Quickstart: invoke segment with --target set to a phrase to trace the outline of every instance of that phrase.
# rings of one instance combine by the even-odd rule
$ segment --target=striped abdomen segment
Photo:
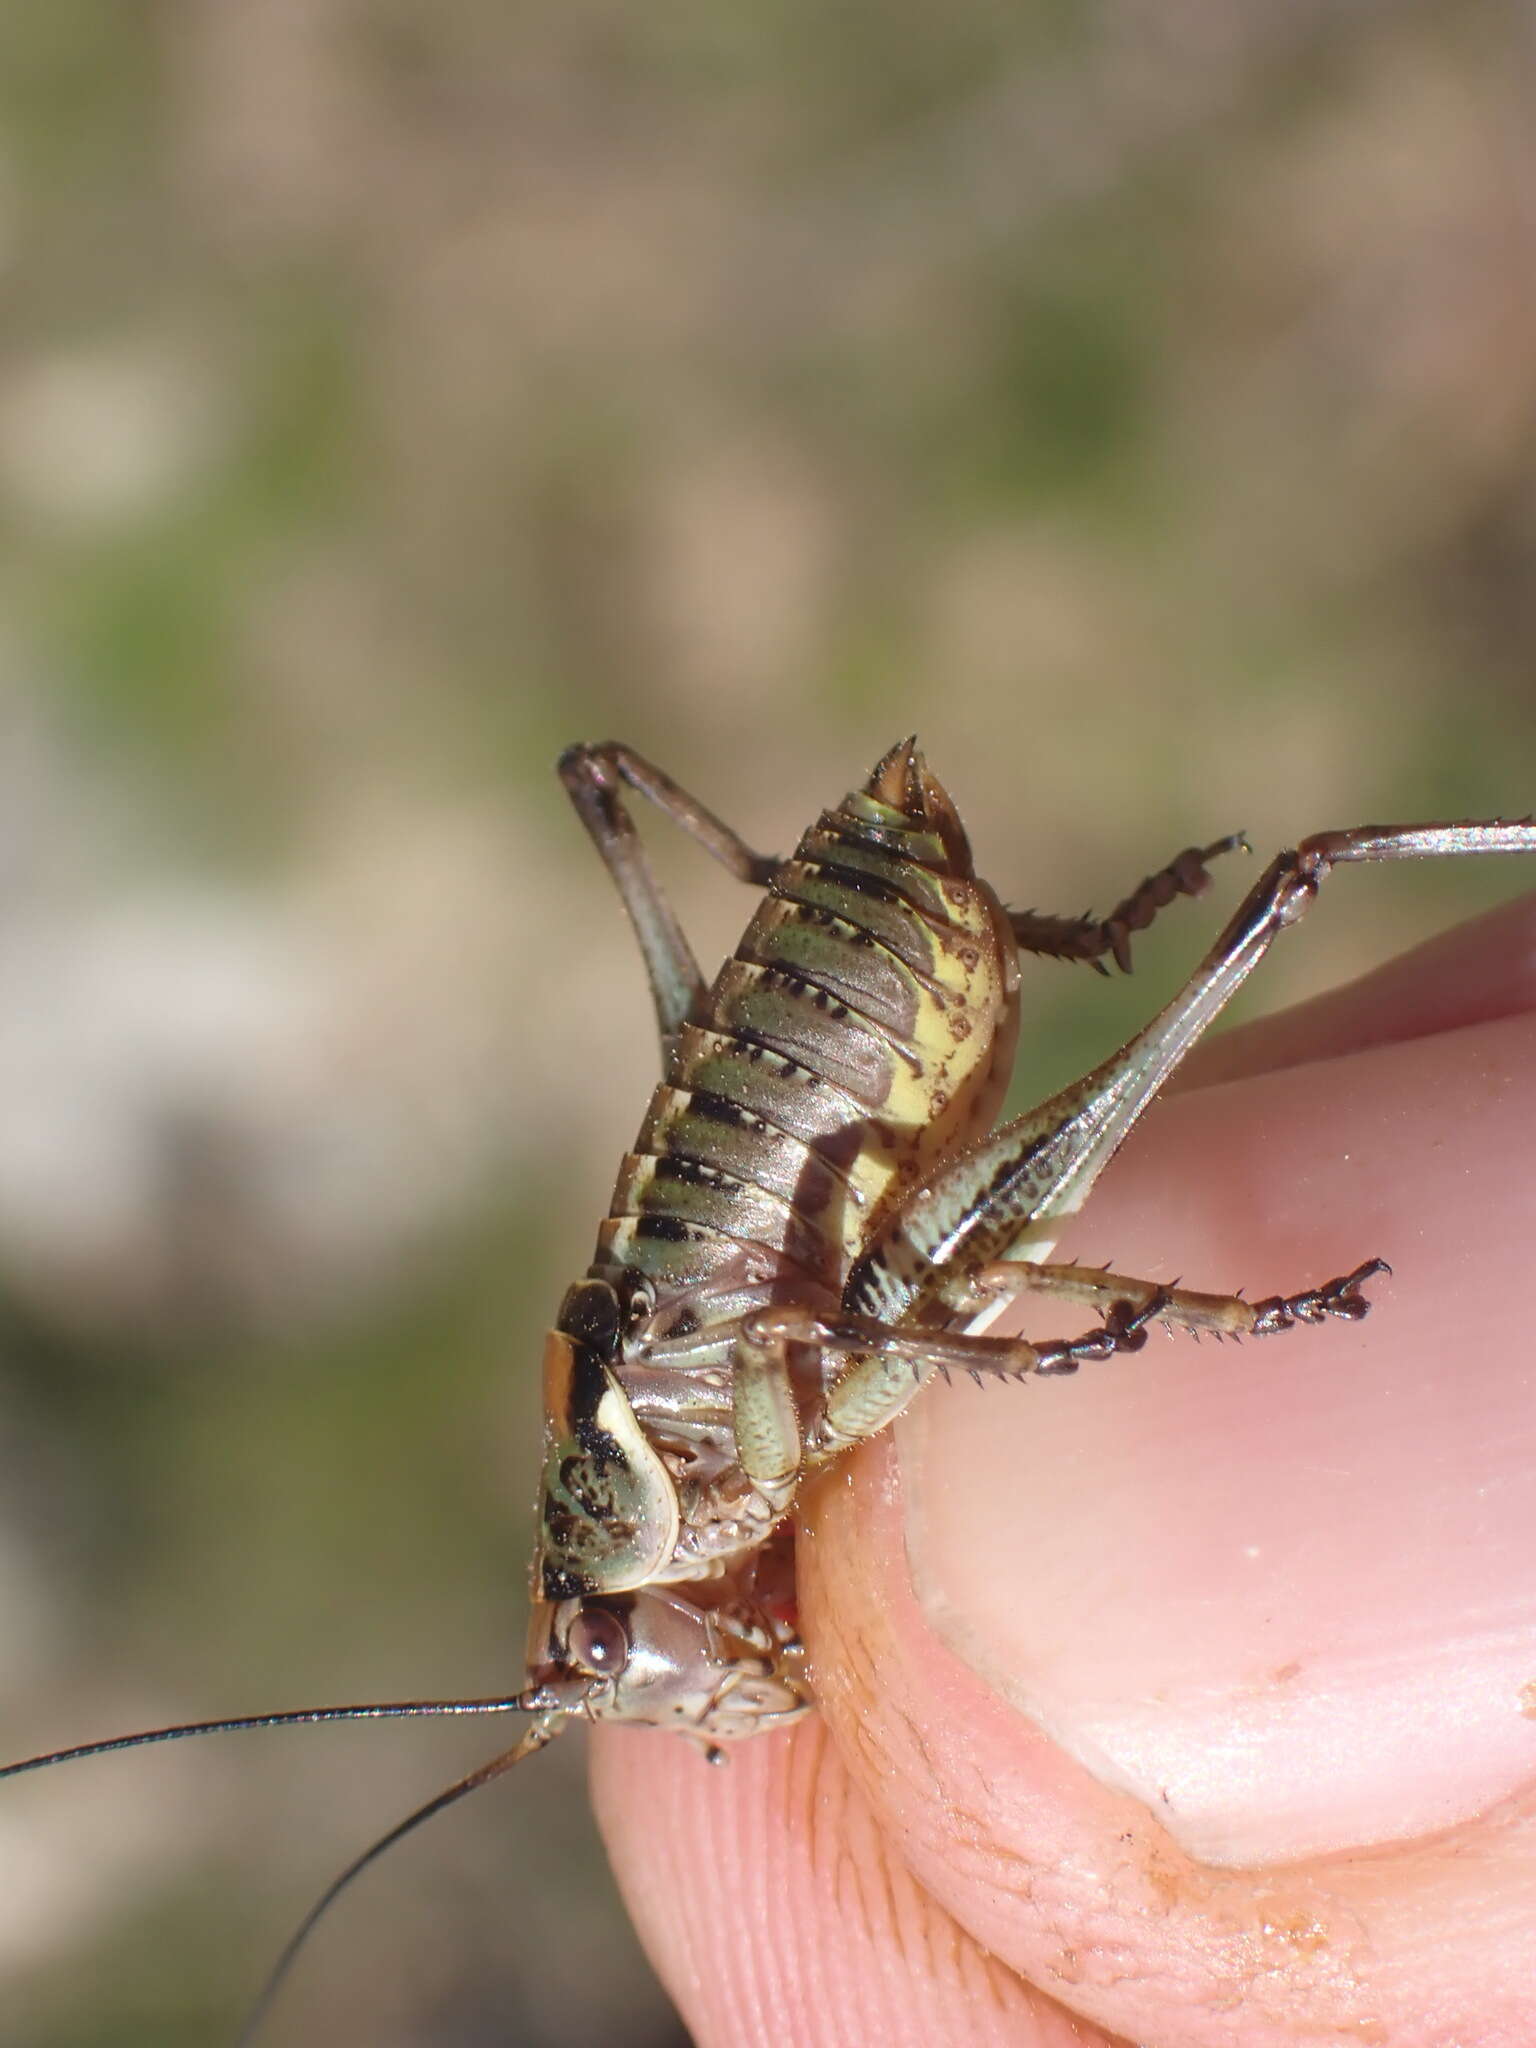
[[[599,1269],[628,1265],[664,1285],[692,1285],[745,1255],[787,1286],[836,1292],[892,1190],[994,1113],[999,1071],[1011,1056],[1013,949],[1001,910],[971,870],[968,848],[946,797],[908,746],[885,760],[867,787],[821,818],[784,865],[710,993],[704,1015],[681,1033],[668,1075],[623,1166],[598,1247]]]

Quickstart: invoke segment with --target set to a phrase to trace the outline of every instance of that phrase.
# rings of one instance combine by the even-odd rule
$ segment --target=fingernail
[[[1102,1779],[1142,1800],[1189,1851],[1207,1862],[1254,1866],[1419,1836],[1483,1813],[1536,1773],[1536,1357],[1526,1285],[1532,1220],[1530,1134],[1536,1127],[1536,1018],[1523,1014],[1196,1091],[1159,1106],[1116,1162],[1061,1250],[1132,1274],[1257,1297],[1323,1281],[1378,1253],[1393,1262],[1364,1324],[1329,1323],[1233,1348],[1177,1336],[1065,1380],[928,1390],[898,1431],[913,1583],[931,1625],[991,1686]],[[1030,1334],[1076,1335],[1092,1317],[1033,1304]]]

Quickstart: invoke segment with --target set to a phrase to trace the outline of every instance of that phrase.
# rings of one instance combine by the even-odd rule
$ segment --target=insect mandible
[[[519,1742],[415,1811],[347,1868],[307,1916],[272,1975],[247,2036],[314,1921],[343,1887],[403,1833],[545,1745],[575,1720],[621,1720],[677,1729],[718,1759],[733,1741],[790,1723],[813,1709],[795,1604],[793,1507],[805,1479],[888,1426],[934,1375],[1056,1376],[1143,1346],[1151,1322],[1254,1338],[1368,1312],[1365,1284],[1388,1268],[1374,1256],[1341,1275],[1252,1302],[1049,1259],[1054,1240],[1150,1102],[1336,864],[1536,849],[1536,823],[1523,820],[1366,827],[1317,834],[1271,860],[1187,983],[1147,1026],[1070,1087],[995,1129],[1017,1042],[1021,953],[1129,969],[1131,938],[1177,897],[1203,892],[1212,860],[1247,844],[1239,834],[1178,854],[1100,920],[1009,910],[977,873],[956,808],[910,739],[887,752],[864,784],[818,818],[786,860],[762,856],[652,764],[619,743],[572,746],[559,772],[634,924],[656,1009],[664,1071],[618,1177],[589,1271],[566,1291],[544,1350],[545,1425],[526,1675],[517,1691],[488,1699],[322,1707],[154,1730],[28,1758],[0,1775],[195,1733],[334,1720],[518,1712],[530,1718]],[[709,985],[642,849],[628,805],[640,796],[762,897],[735,950]],[[1075,1337],[1036,1343],[987,1333],[1001,1306],[1028,1291],[1094,1321]]]

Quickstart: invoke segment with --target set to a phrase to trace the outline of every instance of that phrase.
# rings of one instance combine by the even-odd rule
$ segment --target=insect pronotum
[[[728,1744],[812,1711],[795,1607],[792,1509],[804,1477],[886,1428],[936,1372],[1003,1378],[1055,1375],[1143,1346],[1150,1322],[1257,1338],[1369,1311],[1364,1284],[1388,1269],[1379,1257],[1265,1300],[1202,1294],[1106,1270],[1050,1263],[1051,1244],[1148,1104],[1336,864],[1536,850],[1532,820],[1363,827],[1317,834],[1271,860],[1188,982],[1145,1028],[1066,1090],[994,1130],[1018,1035],[1020,953],[1129,968],[1131,939],[1176,897],[1204,891],[1210,861],[1245,844],[1238,835],[1180,853],[1101,920],[1009,911],[978,875],[954,806],[910,739],[885,754],[864,785],[817,819],[785,861],[761,855],[658,769],[621,744],[575,745],[559,771],[633,921],[655,1003],[664,1072],[623,1161],[589,1272],[566,1290],[544,1352],[545,1429],[527,1666],[520,1688],[498,1698],[334,1706],[199,1723],[88,1743],[7,1766],[0,1776],[189,1734],[333,1720],[516,1713],[528,1718],[518,1743],[434,1798],[367,1850],[329,1888],[285,1950],[245,2031],[249,2039],[299,1945],[329,1902],[378,1854],[425,1819],[547,1744],[575,1720],[624,1720],[675,1729],[719,1758]],[[710,985],[649,867],[627,806],[634,795],[656,806],[761,897],[739,943]],[[1080,1335],[1036,1344],[986,1333],[1000,1305],[1027,1290],[1097,1319]]]

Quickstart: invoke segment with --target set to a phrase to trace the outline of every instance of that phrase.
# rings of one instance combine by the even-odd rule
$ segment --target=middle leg
[[[1123,974],[1131,971],[1130,936],[1149,927],[1158,913],[1180,896],[1194,897],[1202,894],[1209,884],[1208,862],[1234,850],[1251,851],[1245,835],[1236,832],[1204,848],[1188,847],[1153,875],[1148,876],[1102,920],[1089,914],[1072,919],[1028,910],[1006,913],[1018,947],[1037,956],[1090,963],[1100,974],[1108,974],[1103,957],[1109,955]]]
[[[1200,1293],[1096,1269],[1009,1264],[972,1277],[970,1285],[990,1298],[1031,1289],[1094,1306],[1102,1311],[1103,1323],[1075,1339],[1038,1342],[942,1329],[897,1329],[855,1313],[830,1315],[794,1303],[754,1312],[744,1319],[735,1345],[732,1379],[738,1457],[749,1478],[778,1507],[788,1506],[804,1468],[821,1465],[849,1446],[875,1435],[899,1415],[922,1383],[935,1372],[1016,1379],[1067,1375],[1083,1364],[1142,1349],[1150,1323],[1161,1317],[1197,1332],[1260,1337],[1334,1317],[1354,1322],[1370,1312],[1361,1286],[1388,1267],[1375,1258],[1344,1276],[1290,1295],[1256,1300]],[[847,1360],[801,1424],[789,1359],[794,1347],[805,1347],[824,1363]]]
[[[1212,1294],[1152,1282],[1074,1262],[1054,1264],[1004,1260],[942,1283],[939,1299],[957,1315],[974,1316],[1001,1301],[1033,1293],[1094,1309],[1106,1316],[1118,1305],[1140,1309],[1158,1295],[1162,1320],[1195,1333],[1234,1338],[1270,1335],[1300,1322],[1315,1323],[1332,1316],[1358,1321],[1368,1313],[1370,1304],[1358,1291],[1366,1281],[1391,1270],[1384,1259],[1372,1258],[1350,1273],[1287,1296],[1274,1295],[1249,1302],[1242,1294]]]
[[[705,984],[693,952],[669,901],[652,871],[623,795],[625,789],[649,801],[738,879],[760,889],[767,886],[779,864],[775,858],[754,852],[732,829],[645,758],[615,741],[573,745],[560,757],[558,772],[615,885],[637,935],[655,1007],[664,1063],[678,1032],[703,1000]]]

